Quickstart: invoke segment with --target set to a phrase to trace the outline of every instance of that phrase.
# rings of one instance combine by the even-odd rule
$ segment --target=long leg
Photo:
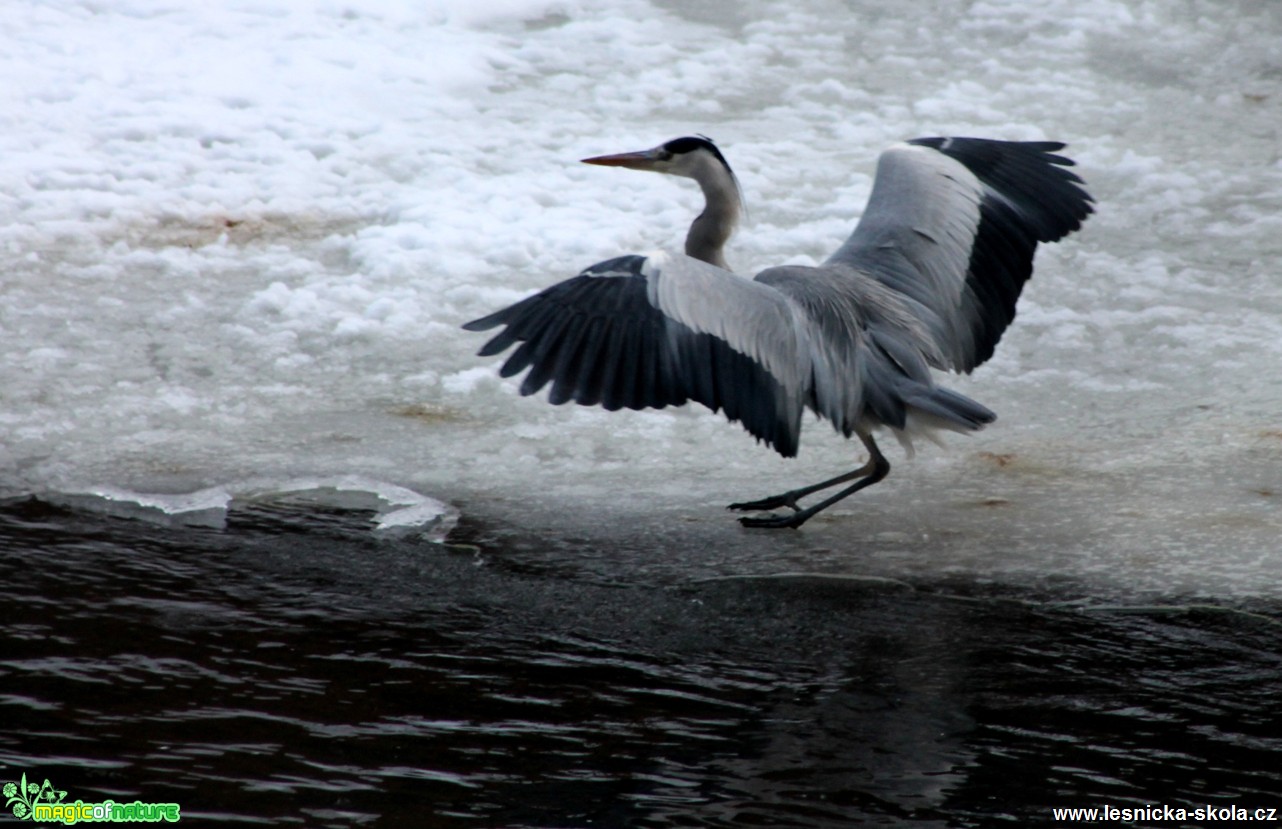
[[[728,505],[727,509],[739,511],[763,511],[787,506],[797,512],[801,510],[796,500],[814,493],[851,480],[870,476],[876,470],[871,459],[864,466],[822,482],[751,502],[741,502]]]
[[[731,505],[731,509],[746,510],[771,509],[783,506],[791,507],[794,511],[790,516],[743,517],[739,520],[745,526],[757,528],[797,528],[819,512],[862,489],[878,482],[887,476],[890,468],[889,462],[883,456],[870,435],[857,433],[869,453],[869,461],[862,467],[829,480],[758,501]],[[856,478],[860,480],[838,493],[810,507],[802,509],[796,503],[796,499]]]
[[[816,484],[803,487],[780,494],[755,501],[730,504],[727,509],[742,511],[764,511],[786,506],[796,511],[801,511],[798,500],[811,494],[854,479],[867,477],[875,474],[879,463],[885,465],[888,472],[889,466],[869,434],[857,433],[869,453],[869,461],[859,468]]]

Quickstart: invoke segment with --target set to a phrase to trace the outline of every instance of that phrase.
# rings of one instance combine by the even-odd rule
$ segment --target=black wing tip
[[[911,140],[907,143],[931,148],[963,164],[983,182],[1031,212],[1036,241],[1054,242],[1081,228],[1086,218],[1094,212],[1094,199],[1084,188],[1085,183],[1080,176],[1067,168],[1076,165],[1071,158],[1054,154],[1068,146],[1062,141],[1018,141],[965,137],[930,137]]]
[[[465,323],[461,326],[462,329],[473,332],[479,332],[489,330],[502,323],[497,314],[493,314],[488,316]]]
[[[799,436],[790,434],[785,436],[772,439],[766,439],[758,438],[758,442],[763,442],[781,456],[785,458],[795,458],[799,450]]]
[[[977,148],[986,146],[994,148],[1003,147],[1018,147],[1029,151],[1048,154],[1065,149],[1069,144],[1058,141],[1017,141],[967,136],[933,136],[910,139],[906,142],[913,145],[926,146],[943,151],[955,146],[959,148],[966,146]],[[1064,161],[1071,165],[1075,163],[1065,157]]]
[[[928,147],[958,160],[970,167],[994,166],[1004,156],[1019,156],[1058,167],[1077,167],[1077,162],[1071,158],[1057,153],[1067,148],[1068,143],[1057,141],[1015,141],[970,137],[926,137],[908,140],[907,144]],[[1071,182],[1084,183],[1075,173],[1062,169],[1058,174]]]
[[[485,331],[511,322],[515,314],[524,307],[531,297],[501,309],[483,317],[465,323],[460,327],[464,330],[475,332]]]

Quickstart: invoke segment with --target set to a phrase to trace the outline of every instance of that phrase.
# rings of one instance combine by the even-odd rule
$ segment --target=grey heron
[[[1039,242],[1055,242],[1081,226],[1094,202],[1057,142],[1014,142],[973,138],[920,138],[894,145],[881,153],[867,207],[849,238],[820,267],[772,266],[748,280],[729,271],[722,252],[740,216],[741,194],[734,173],[717,147],[705,137],[681,137],[644,151],[586,158],[586,163],[660,172],[695,179],[707,203],[690,228],[683,254],[629,255],[603,261],[528,298],[463,326],[474,332],[505,326],[478,351],[483,357],[518,346],[499,371],[505,378],[529,369],[519,389],[526,396],[551,383],[549,402],[600,405],[608,410],[660,408],[693,400],[719,412],[785,457],[796,456],[803,412],[809,407],[846,437],[857,436],[870,456],[865,464],[837,477],[759,500],[730,504],[732,510],[760,512],[789,508],[790,512],[740,517],[748,527],[799,527],[815,514],[885,477],[891,467],[874,440],[874,431],[889,429],[910,453],[914,436],[931,437],[935,431],[972,432],[995,420],[995,414],[975,401],[935,383],[932,368],[968,373],[988,359],[1012,319]],[[842,484],[849,486],[805,508],[799,500]]]

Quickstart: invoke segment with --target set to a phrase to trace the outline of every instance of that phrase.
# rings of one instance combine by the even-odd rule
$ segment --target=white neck
[[[735,230],[740,218],[741,206],[741,197],[734,178],[726,168],[713,157],[701,153],[688,170],[680,173],[696,180],[699,184],[705,197],[705,210],[693,221],[686,239],[685,250],[687,255],[723,268],[729,269],[724,257],[724,246]]]

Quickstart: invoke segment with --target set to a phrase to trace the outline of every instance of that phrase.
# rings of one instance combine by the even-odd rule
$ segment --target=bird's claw
[[[797,504],[795,494],[789,492],[755,501],[730,504],[727,509],[742,511],[766,511],[786,507],[793,511],[791,515],[745,516],[739,519],[742,526],[753,528],[798,528],[808,516],[800,516],[801,510]]]
[[[780,495],[768,497],[757,501],[736,503],[728,505],[727,509],[739,511],[766,511],[783,507],[788,507],[795,511],[800,510],[795,498],[791,493],[785,493]],[[740,519],[745,521],[750,519]]]
[[[771,515],[762,517],[746,516],[739,518],[740,523],[745,527],[754,528],[798,528],[805,520],[798,512],[790,515]]]

